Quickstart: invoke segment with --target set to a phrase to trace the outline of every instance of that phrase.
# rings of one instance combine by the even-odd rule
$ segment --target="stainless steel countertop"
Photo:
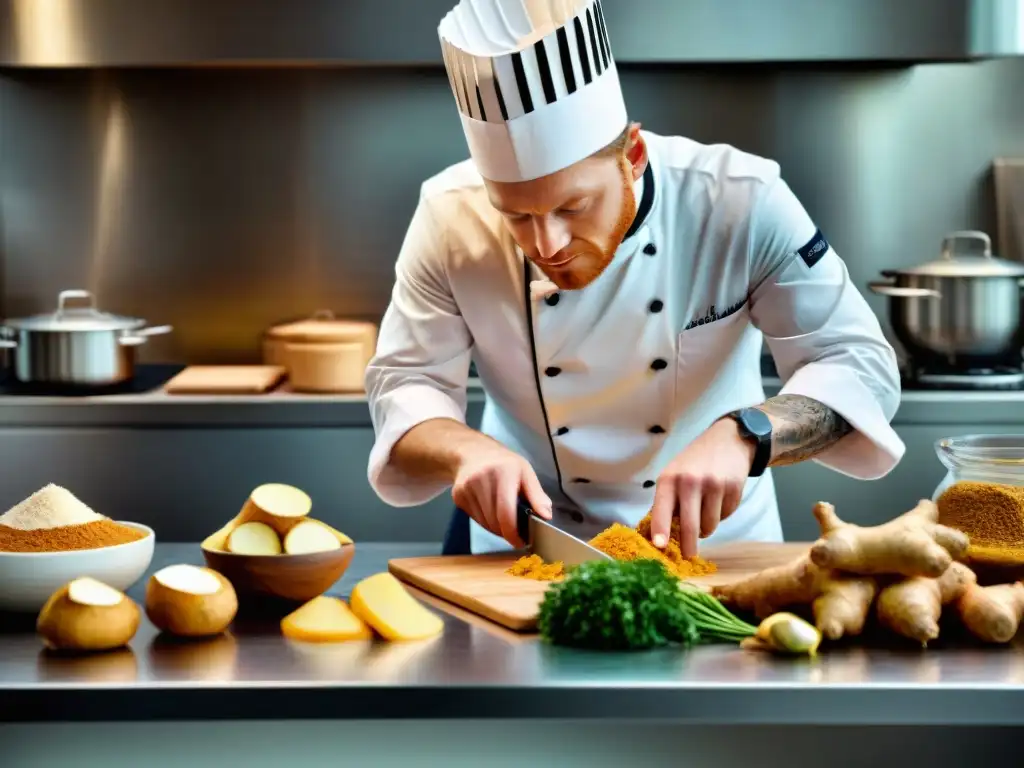
[[[162,642],[146,620],[127,652],[73,659],[50,658],[30,627],[9,620],[0,637],[0,721],[313,718],[495,718],[658,719],[700,723],[789,724],[1024,724],[1024,645],[993,649],[868,650],[860,647],[831,652],[815,660],[776,658],[724,646],[627,654],[597,654],[550,647],[457,612],[445,617],[445,634],[425,643],[346,644],[304,647],[285,641],[273,621],[241,620],[224,640],[183,644]],[[331,593],[346,595],[357,579],[385,568],[388,558],[428,554],[435,548],[418,545],[359,544],[351,569]],[[196,544],[159,544],[152,569],[174,562],[202,562]],[[144,580],[130,594],[141,601]]]
[[[284,388],[265,395],[169,395],[160,390],[148,393],[81,397],[32,397],[20,395],[0,395],[0,427],[102,427],[162,425],[183,428],[191,426],[298,427],[369,427],[370,417],[365,395],[309,395],[293,393]],[[1024,391],[912,391],[905,391],[893,425],[924,424],[955,425],[1024,424]],[[475,381],[470,388],[468,399],[470,408],[481,408],[485,395]],[[766,396],[777,394],[782,384],[777,378],[764,378]]]
[[[161,389],[140,393],[87,396],[37,396],[0,394],[0,428],[26,426],[69,427],[160,425],[182,427],[194,426],[297,427],[367,427],[371,424],[366,395],[361,393],[347,394],[308,394],[292,392],[286,384],[273,392],[255,395],[185,395],[169,394]],[[468,401],[471,406],[482,405],[485,396],[477,379],[469,385]]]

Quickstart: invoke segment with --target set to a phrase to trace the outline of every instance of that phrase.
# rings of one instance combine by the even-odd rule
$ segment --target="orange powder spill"
[[[564,576],[563,562],[545,563],[539,555],[534,554],[521,557],[506,571],[509,575],[518,576],[539,581],[551,581],[556,580]]]
[[[650,517],[648,514],[635,530],[619,523],[614,523],[591,540],[590,545],[618,560],[654,559],[660,561],[673,573],[682,579],[710,574],[717,571],[716,564],[699,556],[684,559],[678,544],[679,527],[677,521],[673,521],[671,538],[664,550],[660,550],[650,542]],[[547,564],[537,555],[528,555],[519,559],[507,570],[508,574],[541,581],[552,581],[564,577],[564,567],[562,562]]]

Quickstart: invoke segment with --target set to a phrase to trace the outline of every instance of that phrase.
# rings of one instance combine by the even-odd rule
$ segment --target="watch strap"
[[[755,451],[748,476],[757,477],[763,475],[768,466],[771,456],[771,424],[766,414],[754,408],[743,408],[728,414],[737,424],[742,437],[755,443]]]

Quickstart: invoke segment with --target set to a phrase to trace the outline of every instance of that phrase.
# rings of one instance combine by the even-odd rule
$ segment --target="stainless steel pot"
[[[889,281],[869,283],[870,290],[889,298],[890,320],[894,334],[913,362],[919,366],[969,369],[1021,364],[1024,335],[1022,324],[1022,285],[1024,281],[1024,264],[993,257],[989,235],[976,231],[959,231],[948,234],[943,240],[941,258],[909,269],[887,270],[881,272]]]
[[[14,375],[18,381],[28,384],[87,386],[104,386],[122,383],[134,377],[137,346],[145,343],[149,336],[170,333],[172,326],[145,327],[145,320],[108,314],[97,310],[93,294],[83,290],[66,290],[59,293],[57,310],[52,313],[25,318],[5,320],[0,330],[0,348],[12,350]],[[72,300],[86,300],[85,306],[71,306]]]

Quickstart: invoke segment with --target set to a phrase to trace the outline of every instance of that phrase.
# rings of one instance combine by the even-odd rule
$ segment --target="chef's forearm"
[[[802,395],[783,394],[768,399],[758,407],[768,416],[773,425],[771,467],[793,464],[812,458],[837,442],[852,431],[851,425],[835,411],[816,400]]]
[[[434,418],[413,427],[394,444],[390,456],[390,461],[396,468],[412,477],[449,482],[453,480],[463,458],[490,438],[458,421],[446,418]]]

